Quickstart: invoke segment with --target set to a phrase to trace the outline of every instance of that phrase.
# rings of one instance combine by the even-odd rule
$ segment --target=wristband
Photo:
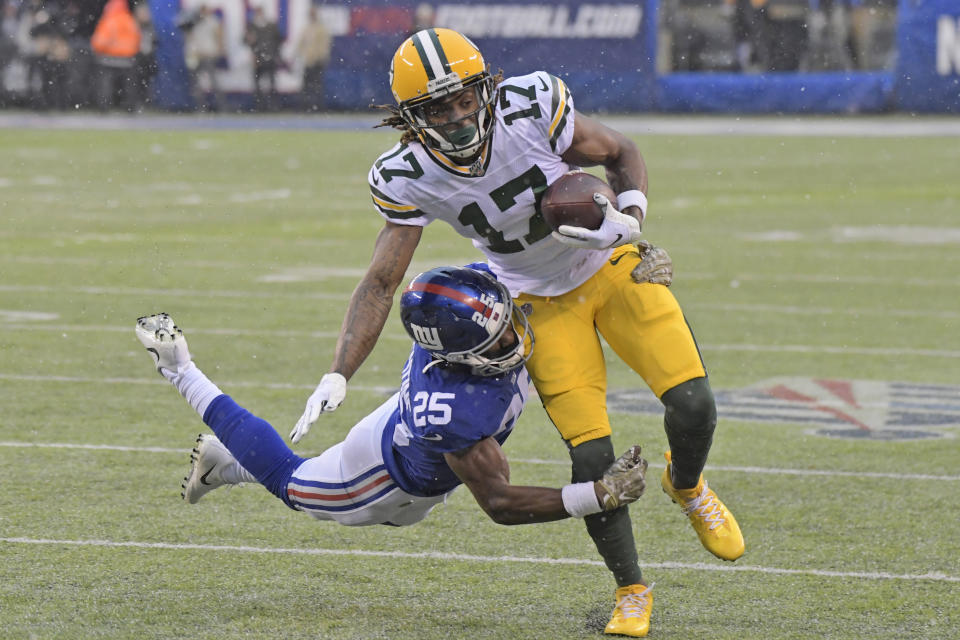
[[[623,192],[617,195],[617,205],[619,210],[622,211],[626,208],[632,206],[637,206],[641,212],[641,223],[645,217],[648,204],[646,196],[642,191],[634,189]]]
[[[585,516],[601,512],[603,510],[596,496],[593,482],[581,482],[583,483],[568,484],[561,489],[564,508],[571,516],[581,518]]]

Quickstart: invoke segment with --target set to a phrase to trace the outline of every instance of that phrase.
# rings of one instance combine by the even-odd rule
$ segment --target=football
[[[560,177],[547,188],[541,200],[541,212],[548,225],[555,231],[562,225],[578,226],[594,230],[599,228],[603,220],[603,213],[592,198],[594,193],[604,194],[616,207],[616,195],[610,186],[600,178],[583,171],[572,171]]]

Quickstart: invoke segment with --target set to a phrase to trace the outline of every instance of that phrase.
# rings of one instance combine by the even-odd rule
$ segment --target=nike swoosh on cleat
[[[204,485],[208,485],[208,486],[212,483],[207,482],[206,478],[209,476],[216,467],[216,466],[212,467],[205,472],[200,478],[200,483]]]

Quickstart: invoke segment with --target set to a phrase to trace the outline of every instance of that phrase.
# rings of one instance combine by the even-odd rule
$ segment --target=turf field
[[[366,265],[381,221],[370,205],[364,178],[370,162],[395,139],[392,132],[313,130],[4,130],[0,134],[0,636],[4,638],[328,638],[333,639],[598,638],[610,612],[614,585],[579,521],[509,528],[491,523],[464,490],[416,527],[349,529],[294,513],[257,486],[218,491],[191,507],[178,495],[193,441],[204,425],[158,375],[132,333],[137,316],[167,310],[185,330],[198,364],[228,393],[288,434],[330,358],[348,296]],[[636,134],[652,174],[647,239],[670,250],[677,270],[673,287],[696,333],[720,403],[720,421],[706,477],[738,517],[747,541],[747,554],[732,566],[704,552],[679,510],[658,490],[665,441],[656,405],[637,378],[610,355],[609,370],[616,449],[640,442],[650,458],[650,491],[631,509],[646,579],[656,582],[652,638],[960,638],[960,537],[956,505],[960,481],[960,146],[956,137],[887,138]],[[409,343],[394,317],[372,356],[351,383],[345,406],[316,424],[298,452],[313,455],[335,442],[394,386]],[[515,483],[559,486],[569,479],[566,450],[534,399],[506,446]],[[413,271],[478,256],[447,227],[428,228]]]

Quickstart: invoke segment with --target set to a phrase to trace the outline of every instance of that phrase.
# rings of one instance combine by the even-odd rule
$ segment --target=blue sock
[[[267,489],[290,507],[294,508],[287,495],[287,486],[293,473],[305,460],[294,453],[270,424],[241,407],[229,395],[223,394],[212,401],[203,415],[204,421],[242,466],[248,471]]]

